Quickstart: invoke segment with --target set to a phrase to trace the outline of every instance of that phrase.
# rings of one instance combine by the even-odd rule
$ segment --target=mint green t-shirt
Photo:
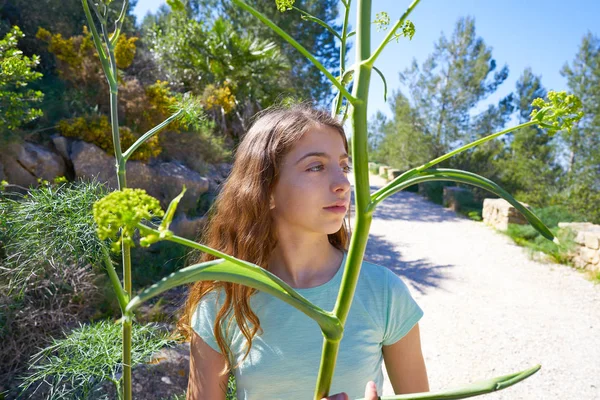
[[[307,316],[286,303],[266,293],[258,292],[250,298],[250,306],[259,319],[263,334],[254,337],[250,353],[235,371],[238,399],[249,400],[262,399],[310,400],[313,396],[321,357],[323,337],[318,325]],[[359,279],[340,345],[337,361],[330,394],[346,392],[350,399],[363,398],[367,381],[374,380],[381,395],[383,382],[382,363],[383,359],[382,346],[395,343],[408,333],[423,316],[423,311],[411,296],[407,287],[399,277],[386,267],[363,261]],[[220,352],[213,333],[214,318],[225,296],[213,292],[203,298],[192,317],[192,326],[202,339],[216,351]],[[333,310],[338,293],[347,254],[344,252],[342,263],[335,276],[329,281],[317,287],[296,290],[303,296],[325,310]],[[243,358],[246,348],[246,340],[234,321],[228,336],[236,365]]]

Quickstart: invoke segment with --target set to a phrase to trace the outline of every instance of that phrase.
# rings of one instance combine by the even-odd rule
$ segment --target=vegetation
[[[474,20],[467,18],[458,21],[451,37],[441,36],[429,58],[420,66],[415,63],[401,74],[401,79],[408,88],[407,92],[395,91],[390,102],[393,118],[388,118],[381,112],[371,118],[369,137],[369,147],[374,159],[403,171],[421,165],[428,159],[458,147],[462,144],[503,128],[512,117],[522,124],[531,118],[533,100],[548,95],[541,78],[528,68],[523,71],[516,84],[515,91],[478,114],[473,111],[484,98],[495,91],[508,75],[506,67],[498,69],[490,51],[482,39],[476,36]],[[579,52],[572,63],[567,63],[561,72],[568,80],[569,90],[583,100],[585,117],[571,129],[548,135],[540,127],[530,126],[523,128],[516,134],[510,133],[444,161],[441,165],[473,171],[499,183],[521,201],[539,208],[559,206],[573,214],[584,216],[584,221],[600,223],[599,207],[600,201],[600,145],[597,133],[600,129],[598,108],[591,105],[600,103],[600,40],[591,33],[583,38]],[[439,184],[428,184],[428,192],[432,192],[431,198],[441,204],[441,189],[435,189]],[[486,194],[481,189],[473,188],[475,199],[480,199]],[[437,89],[442,84],[442,90]]]

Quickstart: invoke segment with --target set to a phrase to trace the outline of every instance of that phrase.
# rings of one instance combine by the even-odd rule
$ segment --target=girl
[[[289,108],[273,108],[262,113],[240,143],[231,172],[209,214],[208,222],[202,235],[202,243],[265,268],[283,280],[303,296],[323,309],[332,310],[338,294],[349,238],[345,216],[350,207],[351,187],[348,178],[350,167],[347,142],[343,127],[326,113],[300,104]],[[202,281],[192,285],[179,326],[191,342],[190,371],[188,399],[224,400],[229,371],[235,370],[238,399],[309,399],[313,397],[321,355],[323,337],[317,324],[301,312],[278,299],[242,285],[215,281]],[[381,364],[384,359],[394,391],[399,394],[428,391],[428,380],[421,349],[418,321],[424,313],[412,298],[403,282],[389,269],[363,261],[359,280],[340,345],[332,387],[330,399],[376,398],[381,391],[383,379]],[[215,259],[211,255],[203,254],[197,262]]]

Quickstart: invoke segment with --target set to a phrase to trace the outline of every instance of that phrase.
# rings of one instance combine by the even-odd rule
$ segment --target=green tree
[[[570,205],[589,217],[593,221],[600,224],[600,158],[600,38],[588,32],[583,38],[578,53],[571,64],[567,63],[560,72],[566,77],[569,89],[582,100],[585,114],[577,126],[570,132],[564,132],[559,137],[566,152],[567,171],[562,180],[564,203]]]
[[[408,100],[400,90],[393,94],[390,104],[393,114],[392,119],[387,120],[381,112],[377,113],[369,125],[372,126],[371,141],[374,159],[402,170],[412,168],[424,163],[431,158],[431,144],[428,136],[422,134],[421,128],[422,124],[416,111],[411,106]]]
[[[312,100],[324,106],[328,106],[333,97],[331,84],[325,76],[307,59],[267,26],[256,21],[255,17],[236,6],[230,0],[190,0],[191,6],[200,15],[205,17],[217,14],[231,22],[232,26],[240,31],[260,39],[272,41],[280,47],[291,68],[287,73],[295,91],[302,100]],[[295,38],[329,70],[334,71],[338,70],[340,52],[339,43],[333,34],[319,24],[305,19],[296,11],[286,12],[277,11],[273,0],[252,0],[247,3],[262,13],[290,35]],[[335,31],[340,32],[342,28],[338,20],[339,0],[296,0],[294,6],[309,13],[330,25]]]
[[[26,57],[17,46],[18,40],[24,36],[19,27],[14,26],[11,30],[0,42],[0,132],[4,133],[19,127],[23,123],[30,121],[42,115],[42,111],[33,107],[34,103],[39,102],[43,96],[41,92],[27,87],[33,82],[40,78],[42,74],[33,70],[39,63],[39,56]]]
[[[548,200],[557,189],[557,179],[562,170],[555,160],[555,149],[552,137],[536,126],[530,126],[519,131],[512,137],[503,156],[497,163],[501,172],[501,180],[504,187],[511,192],[520,200],[536,206],[544,206],[548,204]],[[526,68],[516,83],[516,91],[514,101],[518,122],[522,123],[528,121],[532,110],[531,103],[535,98],[542,98],[546,97],[546,91],[541,83],[541,78],[533,74],[530,68]]]
[[[457,145],[466,144],[483,121],[476,118],[473,122],[470,114],[479,101],[495,91],[508,75],[508,66],[496,71],[496,62],[492,57],[492,51],[481,38],[476,36],[474,19],[468,17],[458,19],[453,34],[449,39],[443,34],[436,44],[433,52],[419,68],[416,59],[409,68],[399,75],[401,82],[408,86],[413,106],[423,122],[422,133],[431,137],[433,157],[439,157]],[[494,110],[488,110],[489,116],[494,115]]]
[[[173,11],[164,10],[155,19],[156,23],[149,29],[149,48],[154,53],[156,62],[168,81],[172,82],[183,91],[189,91],[203,97],[206,109],[212,116],[223,132],[235,140],[245,131],[247,120],[258,111],[277,101],[284,92],[287,96],[295,91],[289,79],[289,64],[277,45],[271,41],[258,39],[250,34],[236,32],[229,21],[220,17],[207,24],[190,17],[181,2],[171,1]]]

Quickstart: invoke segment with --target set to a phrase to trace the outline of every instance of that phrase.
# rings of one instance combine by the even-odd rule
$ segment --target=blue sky
[[[415,57],[420,64],[432,52],[434,44],[443,32],[450,37],[458,17],[471,16],[475,18],[477,35],[483,38],[486,44],[493,48],[492,54],[499,66],[507,64],[510,70],[509,78],[479,107],[498,100],[514,90],[515,82],[526,67],[531,67],[534,73],[542,76],[542,83],[549,90],[567,90],[566,81],[560,74],[560,70],[565,63],[573,60],[583,37],[588,31],[600,37],[600,0],[576,0],[569,2],[554,0],[505,0],[501,1],[479,0],[422,0],[410,17],[416,27],[416,33],[413,39],[390,43],[375,65],[386,75],[389,93],[400,88],[398,73],[406,68]],[[369,102],[369,115],[379,110],[390,116],[389,106],[383,101],[383,86],[378,76],[373,74]],[[372,13],[387,11],[393,23],[404,11],[411,1],[387,0],[373,0]],[[134,10],[139,22],[147,12],[155,11],[165,1],[159,0],[139,0]],[[372,30],[372,49],[376,48],[386,33]],[[350,20],[355,27],[355,13],[351,11]],[[354,48],[348,57],[351,65]]]

